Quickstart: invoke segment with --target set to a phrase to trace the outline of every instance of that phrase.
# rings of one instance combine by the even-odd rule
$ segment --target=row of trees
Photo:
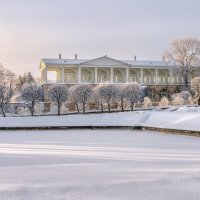
[[[60,115],[61,108],[64,103],[69,102],[75,105],[78,113],[81,107],[84,114],[89,103],[93,103],[98,106],[100,106],[102,113],[105,104],[106,104],[109,112],[111,112],[111,105],[116,102],[120,102],[121,110],[124,111],[124,106],[125,102],[129,104],[132,111],[135,104],[142,101],[144,94],[144,88],[138,84],[134,83],[135,84],[125,84],[116,86],[112,84],[101,84],[95,87],[95,88],[90,85],[85,84],[83,85],[75,85],[68,89],[66,86],[58,85],[54,86],[49,89],[47,93],[48,101],[53,102],[57,107],[57,114]],[[32,116],[34,113],[36,102],[41,102],[44,97],[44,92],[41,86],[35,84],[31,84],[24,88],[22,92],[22,98],[27,102],[31,102],[30,108]]]

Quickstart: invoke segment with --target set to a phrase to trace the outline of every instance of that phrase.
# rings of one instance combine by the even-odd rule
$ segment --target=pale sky
[[[63,58],[73,58],[77,52],[79,58],[85,58],[90,59],[106,55],[118,59],[133,59],[135,54],[139,60],[161,60],[163,51],[169,49],[171,40],[184,37],[195,37],[200,39],[200,0],[0,0],[0,62],[6,67],[19,74],[30,71],[35,75],[39,75],[39,65],[41,58],[57,58],[60,52]]]

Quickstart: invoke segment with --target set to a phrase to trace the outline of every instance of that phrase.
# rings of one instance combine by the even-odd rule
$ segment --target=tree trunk
[[[58,111],[58,115],[60,115],[60,105],[59,103],[57,107]]]
[[[82,107],[83,105],[83,113],[85,113],[85,104],[84,101]]]
[[[34,104],[36,103],[32,102],[31,109],[31,116],[35,115],[34,114]]]
[[[123,113],[124,109],[123,98],[123,97],[121,99],[121,110]]]
[[[110,105],[110,103],[108,103],[108,108],[109,114],[111,112]]]
[[[198,97],[198,106],[200,106],[200,97]]]
[[[6,117],[3,107],[3,105],[0,106],[2,111],[3,117]]]
[[[79,106],[77,102],[76,106],[77,110],[77,113],[79,113]]]
[[[103,114],[103,104],[101,102],[101,111]]]
[[[134,103],[131,103],[131,111],[133,111]]]
[[[185,88],[187,92],[188,90],[189,92],[189,78],[187,70],[184,75]]]

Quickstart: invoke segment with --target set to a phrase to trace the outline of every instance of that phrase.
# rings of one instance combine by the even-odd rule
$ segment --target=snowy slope
[[[92,126],[114,126],[112,127],[121,126],[127,126],[134,127],[138,126],[159,128],[163,128],[183,130],[187,130],[200,131],[200,112],[184,112],[180,111],[176,112],[163,111],[143,111],[141,112],[124,112],[114,113],[92,114],[80,114],[61,116],[48,116],[26,117],[12,117],[0,118],[0,127],[57,127],[61,126],[66,127],[72,127],[79,126],[77,127]]]
[[[149,118],[143,123],[141,123],[141,126],[150,127],[161,128],[174,129],[181,130],[185,130],[200,131],[200,113],[186,112],[152,112],[149,116]]]

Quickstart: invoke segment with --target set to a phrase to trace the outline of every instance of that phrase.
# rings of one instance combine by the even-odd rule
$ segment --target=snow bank
[[[0,127],[52,127],[65,126],[72,127],[77,126],[81,127],[88,126],[139,126],[145,115],[139,112],[123,112],[119,113],[114,113],[92,114],[78,114],[74,115],[58,116],[42,116],[32,117],[8,117],[4,118],[2,117],[0,121]]]
[[[200,131],[200,113],[196,112],[172,112],[164,111],[166,112],[158,111],[144,111],[142,112],[124,112],[114,113],[92,114],[80,114],[61,116],[48,116],[26,117],[11,117],[1,118],[0,123],[0,128],[8,127],[14,127],[18,128],[27,127],[86,127],[96,126],[103,127],[111,126],[116,127],[128,127],[126,126],[135,127],[141,126],[143,127],[162,128],[182,130]]]
[[[185,112],[152,112],[149,116],[149,117],[145,122],[140,124],[142,126],[146,127],[161,128],[174,129],[181,130],[200,131],[200,113],[195,113],[189,112],[183,113]]]

